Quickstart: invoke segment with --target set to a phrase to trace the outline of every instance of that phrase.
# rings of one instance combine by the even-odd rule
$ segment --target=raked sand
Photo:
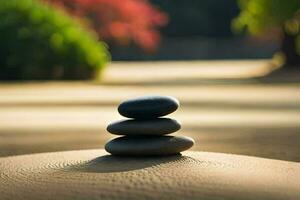
[[[49,82],[0,84],[0,158],[0,200],[69,199],[222,199],[273,199],[300,199],[300,91],[300,82],[290,82],[290,74],[287,82],[273,81],[265,82],[255,79],[243,79],[263,75],[269,71],[263,67],[267,61],[195,61],[190,62],[167,62],[113,63],[104,73],[104,83],[96,84],[89,82]],[[178,119],[183,125],[183,129],[177,135],[186,135],[195,139],[196,143],[192,150],[180,156],[158,158],[118,158],[110,156],[101,149],[111,136],[105,130],[108,123],[121,118],[116,111],[117,104],[125,99],[147,94],[174,95],[182,103],[180,109],[170,117]],[[41,152],[54,152],[52,153],[31,154]],[[208,153],[203,151],[218,152],[223,153]],[[100,150],[81,150],[95,148]],[[20,156],[9,155],[29,154]]]

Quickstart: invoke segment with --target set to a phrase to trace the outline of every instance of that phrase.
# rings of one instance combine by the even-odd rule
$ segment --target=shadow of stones
[[[158,166],[164,164],[176,162],[177,163],[183,162],[189,157],[183,156],[180,154],[170,156],[162,156],[140,157],[131,157],[119,156],[107,155],[98,157],[87,162],[67,167],[67,168],[63,170],[71,171],[75,172],[74,171],[90,173],[111,173],[124,172],[143,169]]]

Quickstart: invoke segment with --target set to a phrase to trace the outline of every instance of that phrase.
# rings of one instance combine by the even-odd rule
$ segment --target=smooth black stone
[[[124,156],[157,156],[172,155],[177,154],[190,148],[194,145],[194,141],[192,138],[180,136],[142,136],[138,137],[128,136],[119,137],[111,140],[105,145],[105,150],[113,155]]]
[[[119,112],[122,116],[130,118],[143,119],[155,118],[167,115],[175,111],[179,106],[179,101],[176,99],[172,97],[164,96],[143,96],[143,97],[132,99],[125,101],[119,105],[118,110]]]
[[[123,120],[115,122],[112,123],[108,125],[107,130],[109,132],[116,135],[137,135],[141,136],[146,135],[163,135],[172,133],[178,131],[181,127],[181,125],[175,120],[167,118],[156,118],[158,119],[138,120]]]

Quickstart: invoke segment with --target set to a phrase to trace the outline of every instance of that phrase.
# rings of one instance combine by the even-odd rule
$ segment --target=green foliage
[[[89,78],[94,72],[102,69],[109,58],[105,44],[97,40],[97,36],[93,33],[86,30],[80,23],[73,19],[64,12],[36,0],[0,0],[0,71],[0,79],[80,79]]]
[[[241,11],[238,17],[234,20],[232,24],[235,31],[239,32],[243,32],[244,30],[252,35],[256,35],[269,32],[268,33],[272,35],[265,35],[268,36],[273,37],[277,35],[281,40],[280,50],[282,59],[285,66],[300,66],[300,0],[239,0],[239,4]]]
[[[242,31],[245,29],[251,34],[258,34],[270,29],[271,28],[279,28],[288,33],[293,34],[298,34],[299,32],[300,17],[299,16],[300,4],[300,0],[238,0],[241,12],[237,18],[233,22],[233,26],[234,30],[238,31]]]

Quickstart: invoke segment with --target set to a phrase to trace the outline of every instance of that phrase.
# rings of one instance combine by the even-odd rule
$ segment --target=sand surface
[[[0,158],[0,192],[2,200],[9,199],[19,200],[50,199],[165,199],[250,199],[256,200],[261,199],[267,200],[286,199],[300,199],[300,163],[244,156],[202,152],[186,152],[181,155],[165,157],[135,158],[118,157],[110,156],[103,150],[82,150],[62,152],[38,154]]]
[[[105,71],[103,83],[93,82],[60,82],[0,83],[0,199],[109,199],[300,199],[300,81],[292,79],[299,75],[261,79],[253,78],[269,73],[265,60],[257,61],[214,61],[138,63],[114,63]],[[106,141],[114,136],[108,134],[105,129],[109,122],[121,119],[116,110],[118,104],[124,99],[149,94],[171,95],[179,99],[181,103],[180,110],[169,116],[181,122],[184,127],[176,134],[189,136],[195,139],[196,143],[192,150],[180,156],[157,158],[119,158],[110,156],[102,150]],[[77,150],[61,152],[66,150]]]

